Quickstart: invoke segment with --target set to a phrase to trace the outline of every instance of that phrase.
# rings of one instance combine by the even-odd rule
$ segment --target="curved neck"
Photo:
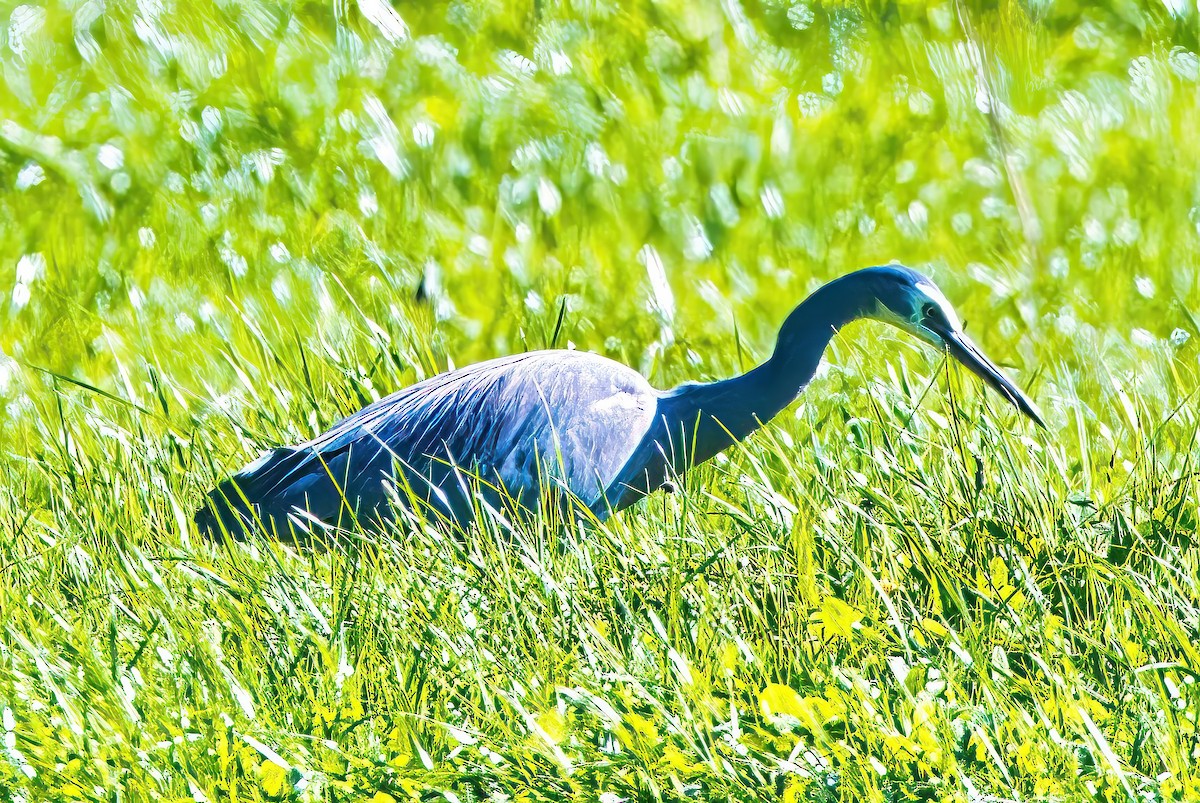
[[[782,325],[774,352],[765,365],[773,366],[776,381],[790,396],[784,406],[792,400],[812,378],[833,335],[848,323],[874,313],[878,305],[877,297],[870,284],[872,277],[868,272],[862,271],[846,275],[821,287],[795,308]]]
[[[874,311],[877,303],[875,294],[864,283],[870,280],[862,274],[852,273],[821,287],[797,307],[784,322],[773,354],[765,363],[742,375],[713,383],[688,383],[664,394],[659,406],[659,416],[671,444],[661,444],[672,453],[671,462],[677,471],[702,463],[755,431],[793,401],[813,377],[829,341],[841,327]]]

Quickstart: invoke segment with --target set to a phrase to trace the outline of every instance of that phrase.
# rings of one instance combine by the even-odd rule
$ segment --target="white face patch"
[[[928,282],[920,282],[915,286],[919,291],[923,293],[938,306],[954,331],[961,331],[961,324],[955,311],[939,288]]]

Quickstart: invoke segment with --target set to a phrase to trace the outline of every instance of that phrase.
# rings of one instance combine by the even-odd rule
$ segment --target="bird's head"
[[[897,265],[873,269],[877,274],[876,296],[879,305],[871,317],[890,323],[947,352],[1044,429],[1045,424],[1033,402],[987,358],[964,333],[959,318],[945,296],[932,280],[913,270]]]

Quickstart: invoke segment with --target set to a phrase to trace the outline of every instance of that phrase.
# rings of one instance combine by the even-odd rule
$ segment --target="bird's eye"
[[[926,302],[922,307],[921,312],[923,321],[936,321],[940,312],[936,305],[930,302]]]

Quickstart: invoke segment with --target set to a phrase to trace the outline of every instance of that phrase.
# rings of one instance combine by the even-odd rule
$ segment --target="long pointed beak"
[[[1018,409],[1045,430],[1046,425],[1033,402],[1011,381],[961,332],[938,332],[946,348],[953,357],[978,376],[989,386],[1004,397]]]

